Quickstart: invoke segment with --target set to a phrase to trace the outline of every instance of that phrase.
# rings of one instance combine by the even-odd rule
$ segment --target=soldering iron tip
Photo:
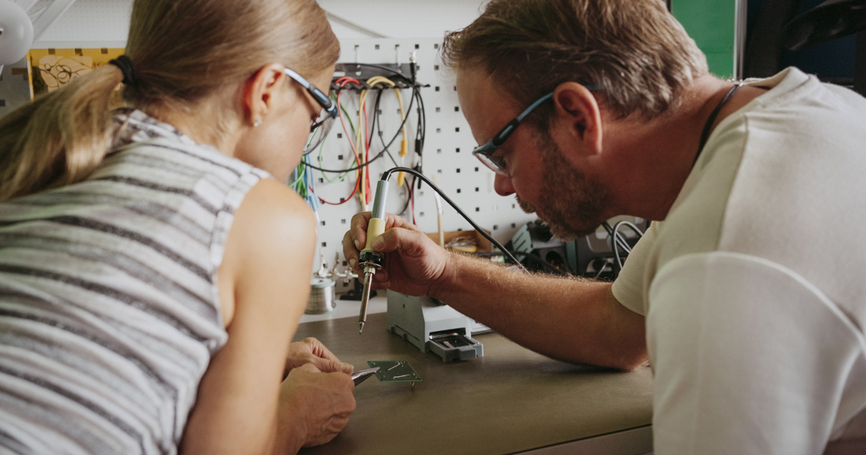
[[[359,323],[359,334],[362,334],[365,324],[366,323],[362,321],[360,322]]]

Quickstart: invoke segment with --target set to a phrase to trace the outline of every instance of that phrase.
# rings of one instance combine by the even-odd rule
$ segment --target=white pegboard
[[[504,243],[524,224],[537,218],[522,212],[513,197],[502,198],[493,191],[493,174],[470,153],[476,143],[460,110],[453,75],[440,66],[439,49],[442,39],[342,39],[341,63],[407,63],[412,51],[416,54],[419,69],[417,75],[419,83],[430,86],[421,89],[427,115],[427,134],[423,160],[423,171],[480,226],[492,232],[493,236]],[[332,264],[336,253],[342,250],[341,241],[352,216],[362,209],[359,199],[355,197],[341,206],[320,205],[319,248],[327,263]],[[329,169],[344,169],[352,166],[352,149],[338,123],[322,149],[322,167]],[[426,232],[437,232],[437,211],[433,190],[422,184],[422,189],[416,193],[415,222]],[[355,181],[353,173],[343,182],[329,183],[319,171],[314,171],[316,191],[324,199],[337,202],[351,193]],[[399,106],[393,91],[386,91],[381,102],[382,122],[387,142],[400,124]],[[397,213],[404,207],[406,199],[406,190],[397,187],[395,174],[391,179],[391,189],[386,207],[388,212]],[[443,226],[445,231],[472,230],[472,226],[447,205],[444,210]],[[407,122],[410,148],[406,165],[417,163],[414,147],[417,118],[414,106]],[[370,165],[374,188],[379,175],[394,165],[386,156]],[[357,109],[358,92],[344,92],[341,100],[351,112]],[[381,142],[375,137],[370,156],[382,150]],[[391,149],[399,164],[399,139]],[[408,106],[411,90],[403,90],[404,105]],[[310,156],[318,166],[318,151]],[[404,218],[412,220],[408,211]]]

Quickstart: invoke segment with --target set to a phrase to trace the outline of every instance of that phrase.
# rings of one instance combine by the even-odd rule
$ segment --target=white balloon
[[[8,0],[0,0],[0,66],[17,62],[25,57],[32,44],[34,32],[32,23],[27,15],[20,7]]]

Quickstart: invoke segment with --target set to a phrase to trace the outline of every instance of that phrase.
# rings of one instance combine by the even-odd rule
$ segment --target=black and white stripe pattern
[[[215,279],[234,212],[249,190],[268,174],[210,148],[197,145],[180,132],[137,111],[119,111],[116,119],[125,125],[104,162],[87,181],[0,204],[0,452],[93,454],[144,453],[175,453],[200,380],[212,356],[228,339],[220,313]]]

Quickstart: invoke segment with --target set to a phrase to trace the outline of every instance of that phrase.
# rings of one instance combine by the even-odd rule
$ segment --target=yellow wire
[[[359,106],[358,115],[359,121],[355,139],[356,149],[359,153],[359,166],[365,164],[366,154],[366,142],[364,136],[366,128],[363,116],[365,109],[366,96],[369,90],[365,89],[360,92],[359,99]],[[362,210],[366,212],[367,208],[365,193],[366,186],[365,181],[367,174],[367,167],[361,167],[359,174],[359,197],[361,202]]]
[[[401,164],[405,166],[405,159],[408,149],[408,134],[405,120],[406,116],[401,94],[399,89],[396,88],[396,84],[391,80],[382,76],[374,76],[366,80],[368,85],[373,86],[380,83],[392,88],[397,97],[400,107],[402,130],[402,137],[400,150]],[[402,186],[404,183],[405,176],[403,172],[398,172],[398,186]]]

